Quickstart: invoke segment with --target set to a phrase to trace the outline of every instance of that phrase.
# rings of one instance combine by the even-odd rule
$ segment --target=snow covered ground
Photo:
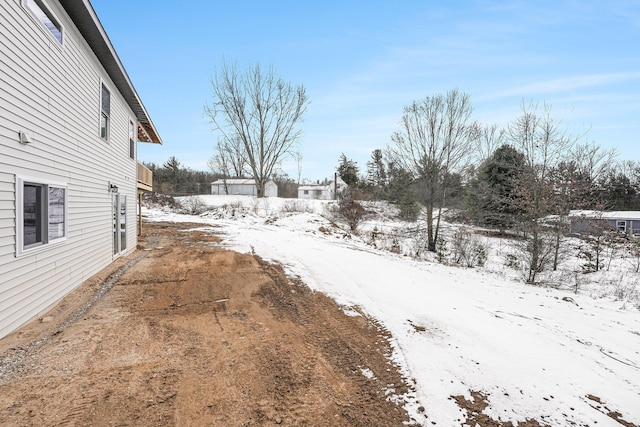
[[[621,426],[609,414],[617,411],[625,422],[640,426],[640,313],[634,305],[611,297],[595,299],[592,285],[579,292],[524,285],[500,260],[506,250],[493,242],[486,268],[462,268],[422,261],[373,247],[368,238],[356,238],[326,219],[327,202],[277,199],[258,200],[250,197],[200,196],[211,210],[201,215],[182,215],[156,208],[142,210],[149,220],[197,222],[222,234],[226,246],[242,252],[254,252],[264,258],[281,262],[290,275],[298,277],[312,288],[328,294],[345,307],[346,314],[357,314],[349,308],[356,306],[382,323],[393,335],[394,359],[410,382],[415,381],[415,393],[403,397],[406,407],[419,424],[444,426],[459,425],[465,414],[450,396],[461,395],[471,398],[470,390],[486,394],[489,407],[483,412],[496,420],[516,422],[531,418],[552,426]],[[621,261],[611,274],[624,275],[624,286],[637,292],[638,273],[630,274]],[[366,229],[386,230],[400,225],[383,216],[362,226]],[[367,367],[362,367],[363,375],[376,375]]]

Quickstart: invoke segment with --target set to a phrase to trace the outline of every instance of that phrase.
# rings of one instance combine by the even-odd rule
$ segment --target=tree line
[[[455,208],[459,219],[480,226],[511,232],[521,237],[528,270],[527,282],[535,283],[537,273],[550,263],[557,268],[562,237],[566,232],[566,218],[570,210],[636,210],[640,209],[640,162],[618,161],[616,150],[605,150],[592,142],[583,142],[563,130],[561,121],[554,117],[549,106],[532,103],[521,105],[521,114],[503,130],[494,125],[487,126],[472,120],[473,109],[468,95],[455,89],[443,94],[432,95],[405,107],[398,130],[391,136],[391,143],[384,149],[374,150],[367,164],[365,174],[361,175],[356,163],[342,155],[338,167],[340,175],[360,197],[388,200],[396,204],[405,219],[414,220],[423,212],[427,238],[427,250],[436,252],[439,239],[440,223],[444,209]],[[548,217],[556,218],[550,223],[541,221]]]
[[[356,163],[342,155],[336,171],[349,186],[349,197],[388,200],[397,205],[404,219],[415,220],[423,216],[427,239],[426,250],[436,252],[440,240],[440,228],[444,210],[454,207],[462,219],[478,225],[516,233],[523,238],[529,273],[528,282],[535,283],[537,273],[551,260],[556,267],[567,214],[573,209],[640,209],[639,192],[640,168],[637,162],[619,162],[615,150],[604,150],[593,142],[582,142],[583,137],[567,134],[561,121],[554,117],[550,105],[522,102],[520,115],[504,128],[480,123],[473,119],[473,106],[469,95],[455,88],[445,93],[431,95],[407,105],[388,146],[373,152],[365,174],[361,176]],[[285,175],[277,176],[282,160],[291,155],[298,164],[298,184],[301,176],[301,156],[295,147],[302,135],[299,126],[309,103],[304,86],[291,84],[278,77],[272,67],[265,70],[257,64],[242,71],[234,64],[224,63],[211,81],[214,97],[213,103],[204,107],[218,137],[215,153],[209,163],[213,174],[185,178],[190,172],[181,169],[174,157],[153,172],[160,191],[167,189],[176,192],[202,193],[204,183],[219,177],[227,178],[248,176],[255,179],[259,197],[264,196],[264,185],[268,179],[277,179],[282,197],[295,197],[296,181]],[[541,220],[550,216],[557,218],[551,231]],[[355,211],[349,204],[345,210]]]

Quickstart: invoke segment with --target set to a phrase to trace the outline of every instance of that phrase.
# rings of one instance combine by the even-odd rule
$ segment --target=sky
[[[357,162],[363,173],[374,149],[388,147],[391,134],[397,130],[405,105],[455,88],[470,95],[474,110],[473,118],[483,124],[505,127],[519,116],[523,102],[547,103],[566,132],[605,149],[616,148],[620,160],[640,160],[640,2],[634,0],[472,1],[336,1],[308,2],[283,0],[263,1],[155,1],[92,0],[93,6],[160,135],[164,145],[138,144],[139,161],[162,163],[174,155],[184,166],[205,171],[218,137],[203,109],[214,101],[211,80],[224,61],[237,64],[242,70],[251,65],[273,66],[281,79],[306,88],[310,103],[301,128],[302,179],[317,180],[332,176],[342,153]],[[283,161],[282,170],[297,180],[299,171],[293,158]]]

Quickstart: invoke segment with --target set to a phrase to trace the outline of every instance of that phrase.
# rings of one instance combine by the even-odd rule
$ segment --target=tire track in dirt
[[[155,239],[158,247],[143,252],[147,255],[122,275],[108,292],[85,313],[33,352],[33,368],[4,377],[0,389],[0,425],[121,425],[144,426],[193,425],[258,426],[264,425],[313,426],[401,426],[410,421],[403,408],[388,400],[385,392],[392,387],[400,394],[408,389],[396,368],[384,356],[391,353],[385,333],[367,317],[348,316],[330,299],[286,278],[280,266],[269,264],[254,256],[235,253],[215,247],[216,236],[187,230],[193,226],[181,224],[147,224],[141,250]],[[4,353],[42,332],[46,325],[37,321],[8,340],[0,341],[0,352]],[[88,291],[82,287],[61,304],[66,309],[49,314],[55,318],[86,301]]]

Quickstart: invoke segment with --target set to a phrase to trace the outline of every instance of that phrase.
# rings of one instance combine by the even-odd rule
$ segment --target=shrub
[[[447,241],[445,240],[441,237],[439,237],[436,243],[436,257],[439,263],[445,263],[450,253],[449,249],[447,246]]]
[[[400,218],[409,222],[416,222],[421,211],[420,205],[416,202],[411,200],[407,200],[403,199],[398,202],[397,206],[399,209],[399,216]]]
[[[151,192],[149,193],[143,193],[143,204],[148,207],[165,207],[178,210],[181,206],[172,196],[156,192]]]
[[[455,232],[452,238],[453,254],[453,261],[458,264],[468,267],[483,266],[487,260],[488,252],[488,245],[482,241],[479,237],[473,234],[464,228],[461,228]]]
[[[281,212],[286,213],[313,213],[313,209],[306,203],[302,201],[288,201],[281,207]]]
[[[207,208],[206,204],[197,196],[189,196],[181,201],[181,207],[183,212],[187,214],[194,215],[199,215],[205,212]]]
[[[334,211],[334,215],[340,220],[346,222],[352,232],[356,233],[358,225],[363,221],[366,213],[366,211],[363,206],[352,198],[347,196],[339,200],[337,207]]]

